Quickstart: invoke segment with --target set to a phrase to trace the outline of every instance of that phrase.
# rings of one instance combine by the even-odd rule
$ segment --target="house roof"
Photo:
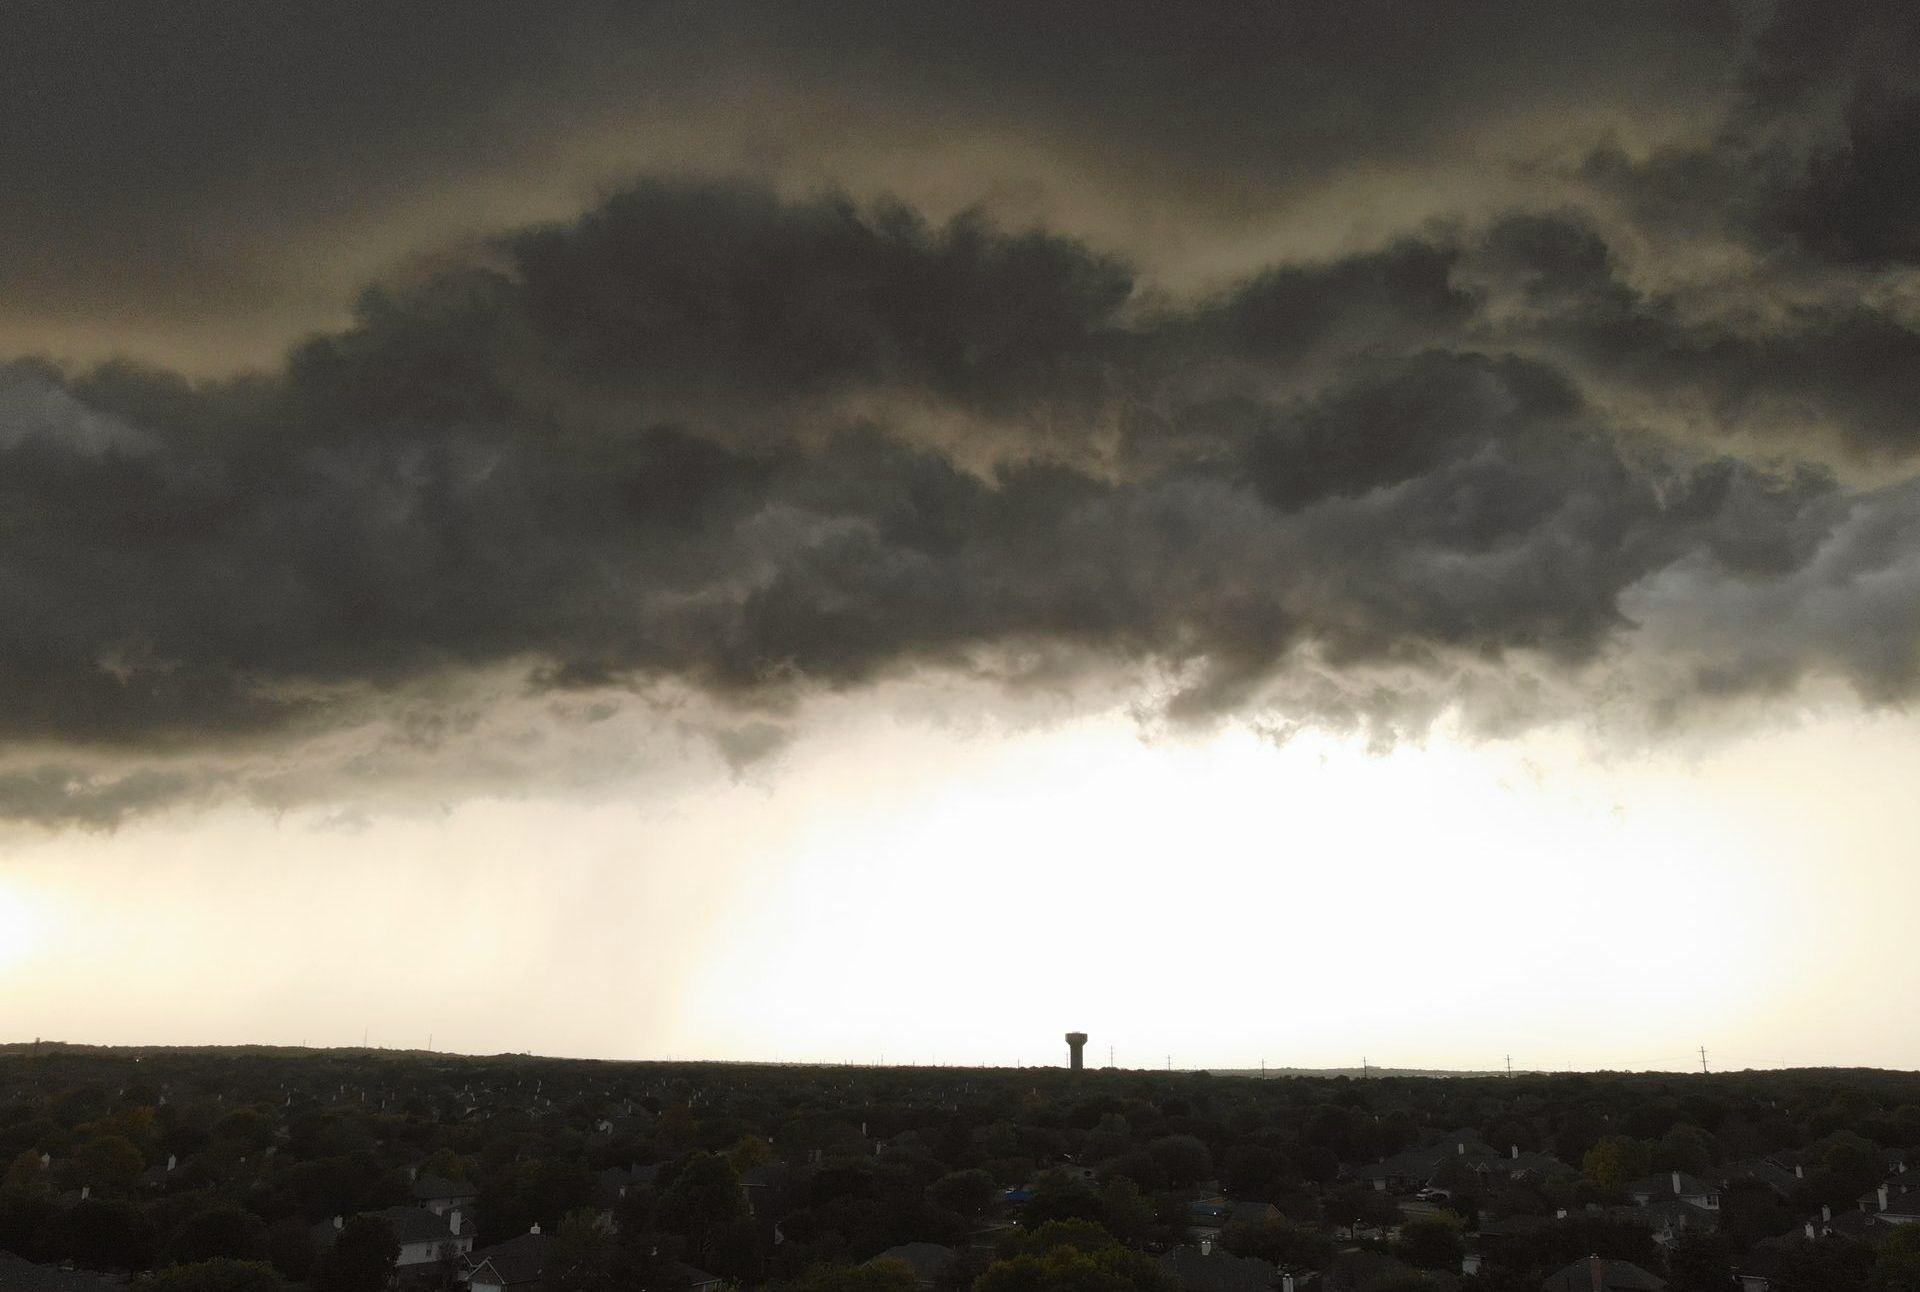
[[[468,1259],[468,1267],[476,1277],[484,1268],[490,1268],[500,1285],[507,1286],[536,1282],[543,1276],[551,1245],[551,1236],[543,1233],[529,1233],[472,1253]]]
[[[883,1261],[899,1261],[909,1266],[918,1282],[931,1283],[955,1261],[956,1255],[952,1248],[929,1242],[912,1242],[888,1248],[864,1263],[870,1265]]]
[[[1874,1213],[1857,1210],[1848,1210],[1833,1214],[1832,1219],[1814,1222],[1820,1232],[1837,1234],[1851,1238],[1870,1240],[1883,1236],[1892,1222],[1884,1220]]]
[[[660,1286],[690,1289],[695,1289],[719,1284],[723,1281],[720,1277],[683,1262],[674,1262],[672,1266],[657,1277],[656,1281]]]
[[[1762,1184],[1783,1196],[1791,1194],[1800,1182],[1791,1169],[1771,1159],[1763,1158],[1728,1165],[1723,1174],[1724,1178],[1729,1183],[1735,1180],[1752,1180]]]
[[[1716,1188],[1695,1176],[1684,1172],[1663,1172],[1638,1179],[1626,1185],[1626,1192],[1630,1195],[1669,1196],[1707,1196],[1719,1192]]]
[[[1552,1274],[1541,1285],[1542,1292],[1659,1292],[1667,1286],[1665,1280],[1630,1262],[1596,1257],[1579,1260]]]
[[[1178,1246],[1160,1256],[1159,1265],[1180,1283],[1185,1292],[1270,1292],[1278,1280],[1279,1269],[1272,1263],[1253,1257],[1241,1258],[1217,1249],[1204,1254],[1194,1246]]]
[[[1509,1173],[1530,1172],[1546,1175],[1577,1174],[1576,1169],[1551,1154],[1536,1152],[1525,1152],[1505,1160]]]
[[[389,1223],[398,1242],[408,1244],[450,1239],[456,1236],[450,1225],[450,1217],[438,1215],[424,1208],[400,1206],[382,1209],[368,1214],[377,1215]]]

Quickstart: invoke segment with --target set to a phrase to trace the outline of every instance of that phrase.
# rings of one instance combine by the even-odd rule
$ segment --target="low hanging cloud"
[[[101,827],[171,803],[237,796],[275,805],[366,795],[383,780],[427,797],[657,772],[691,739],[737,770],[776,753],[825,697],[851,704],[925,677],[961,677],[1003,696],[1119,685],[1149,722],[1330,723],[1392,736],[1450,711],[1489,731],[1600,711],[1636,725],[1752,711],[1810,686],[1842,683],[1868,704],[1903,704],[1920,685],[1920,359],[1902,209],[1919,116],[1876,46],[1805,52],[1780,39],[1798,10],[1786,5],[1727,63],[1743,68],[1717,137],[1633,155],[1608,144],[1535,176],[1536,201],[1392,231],[1338,255],[1279,260],[1203,292],[1164,291],[1130,254],[1063,230],[741,182],[653,177],[625,185],[576,218],[515,228],[367,288],[349,326],[311,336],[268,373],[198,381],[131,361],[88,367],[21,358],[0,372],[0,816]]]

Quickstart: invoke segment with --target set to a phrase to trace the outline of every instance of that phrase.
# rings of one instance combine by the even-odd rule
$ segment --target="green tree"
[[[1920,1225],[1908,1224],[1897,1227],[1882,1245],[1869,1276],[1870,1292],[1920,1292]]]
[[[6,1192],[18,1194],[47,1192],[48,1184],[40,1153],[31,1149],[20,1151],[11,1161],[0,1184]]]
[[[1651,1155],[1647,1145],[1641,1141],[1622,1136],[1607,1136],[1596,1143],[1582,1156],[1582,1171],[1586,1178],[1608,1191],[1620,1191],[1631,1181],[1649,1172]]]
[[[1098,1199],[1101,1220],[1107,1230],[1124,1244],[1132,1246],[1142,1244],[1151,1232],[1154,1218],[1153,1205],[1132,1179],[1117,1175],[1102,1187]]]
[[[363,1214],[350,1217],[336,1236],[333,1248],[318,1263],[313,1285],[317,1292],[380,1292],[387,1286],[400,1249],[392,1227],[382,1216]]]
[[[1733,1254],[1731,1244],[1720,1234],[1688,1230],[1668,1252],[1669,1292],[1733,1292],[1734,1284],[1731,1268]]]
[[[76,1165],[83,1182],[98,1189],[119,1190],[129,1187],[145,1168],[145,1160],[138,1147],[125,1137],[117,1134],[107,1134],[94,1137],[82,1146],[76,1156]]]
[[[986,1172],[977,1168],[955,1172],[942,1176],[927,1187],[927,1197],[933,1204],[967,1217],[977,1216],[985,1212],[998,1197],[998,1189],[992,1177]]]
[[[1099,1225],[1086,1222],[1054,1222],[1010,1242],[1005,1256],[988,1267],[974,1285],[974,1292],[1180,1292],[1177,1282],[1148,1257],[1123,1247]]]
[[[1402,1225],[1399,1238],[1394,1245],[1394,1255],[1421,1269],[1441,1269],[1458,1272],[1465,1249],[1462,1235],[1464,1220],[1454,1213],[1442,1211],[1433,1215],[1410,1218]]]
[[[148,1277],[136,1285],[136,1292],[280,1292],[284,1285],[272,1267],[263,1263],[218,1258],[206,1261],[172,1266]]]
[[[1866,1292],[1870,1272],[1875,1262],[1872,1249],[1835,1235],[1826,1235],[1813,1242],[1798,1243],[1786,1249],[1778,1275],[1771,1282],[1772,1292]]]
[[[567,1216],[554,1235],[545,1285],[549,1292],[613,1292],[624,1284],[619,1266],[620,1251],[612,1236],[600,1227],[594,1214],[587,1211],[577,1211]]]
[[[1074,1219],[1098,1222],[1102,1217],[1099,1197],[1091,1187],[1061,1171],[1051,1171],[1041,1175],[1031,1186],[1029,1203],[1021,1211],[1021,1223],[1031,1230],[1052,1222]]]
[[[688,1241],[688,1258],[695,1264],[732,1277],[744,1277],[752,1271],[756,1254],[751,1219],[736,1171],[725,1157],[700,1152],[691,1156],[660,1199],[659,1222]]]
[[[801,1292],[917,1292],[918,1284],[912,1268],[902,1261],[888,1260],[859,1265],[824,1268],[808,1276],[801,1284]]]
[[[165,1263],[183,1265],[225,1258],[244,1261],[263,1255],[259,1241],[265,1225],[257,1215],[233,1204],[221,1204],[196,1213],[183,1222],[165,1244],[164,1255]]]
[[[1222,1232],[1221,1243],[1228,1251],[1243,1257],[1254,1257],[1284,1266],[1321,1266],[1333,1253],[1333,1243],[1321,1234],[1282,1218],[1252,1223],[1231,1224]]]
[[[1147,1151],[1165,1173],[1171,1187],[1181,1188],[1190,1186],[1210,1177],[1213,1172],[1211,1155],[1204,1142],[1192,1135],[1176,1135],[1156,1139],[1147,1146]]]

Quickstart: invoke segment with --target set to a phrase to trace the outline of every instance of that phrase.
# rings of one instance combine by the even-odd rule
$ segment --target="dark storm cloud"
[[[1695,70],[1720,128],[1651,149],[1542,135],[1549,156],[1510,154],[1513,200],[1351,239],[1341,254],[1276,256],[1202,292],[1167,291],[1139,248],[978,212],[929,217],[912,204],[689,179],[630,182],[576,217],[516,227],[387,276],[359,296],[351,324],[310,335],[269,372],[194,381],[157,366],[15,360],[0,375],[0,815],[101,827],[174,799],[241,791],[278,804],[319,792],[301,762],[334,760],[346,784],[465,743],[537,748],[542,724],[595,725],[623,695],[677,687],[719,716],[682,719],[737,769],[784,746],[802,700],[944,671],[1014,691],[1098,676],[1153,676],[1159,715],[1414,726],[1450,704],[1502,728],[1602,703],[1666,720],[1834,679],[1884,703],[1915,690],[1920,348],[1904,280],[1911,95],[1879,42],[1794,43],[1795,7],[1745,28],[1714,7],[1664,5],[1587,14],[1590,60],[1577,67],[1531,6],[1468,6],[1456,22],[1382,11],[1111,9],[1094,25],[1024,6],[991,23],[833,11],[785,65],[794,79],[894,56],[870,92],[905,115],[959,103],[1034,140],[1090,128],[1089,166],[1141,162],[1135,192],[1208,193],[1228,225],[1368,167],[1411,175],[1446,132],[1488,140],[1616,68],[1649,79]],[[424,84],[401,83],[427,32],[393,16],[373,68],[347,67],[355,41],[281,13],[197,9],[152,40],[178,66],[210,57],[187,36],[215,14],[232,19],[231,66],[189,94],[143,79],[153,131],[205,123],[222,144],[181,177],[143,151],[126,173],[152,200],[106,211],[105,244],[191,216],[208,191],[259,199],[250,151],[290,166],[289,195],[366,164],[375,190],[410,158],[486,153],[479,116],[504,80],[585,86],[581,31],[624,49],[717,49],[711,69],[761,65],[792,11],[748,9],[727,41],[701,11],[663,7],[522,33],[529,12],[501,6],[435,54]],[[17,161],[81,137],[128,149],[115,98],[74,122],[35,121]],[[54,166],[18,231],[74,218],[92,162]],[[306,85],[324,100],[288,122],[217,122],[216,98],[268,101]],[[73,50],[130,37],[117,8],[64,33]],[[55,237],[48,273],[105,272]],[[281,86],[274,59],[306,45],[314,63]],[[527,60],[508,71],[499,49],[526,35]],[[334,737],[369,730],[373,754]],[[1078,42],[1057,71],[1039,55]]]
[[[0,320],[10,336],[32,338],[36,322],[63,352],[95,354],[116,344],[191,357],[198,372],[271,358],[251,332],[284,341],[291,326],[338,318],[343,272],[361,276],[407,250],[499,219],[551,213],[643,165],[897,192],[911,169],[926,168],[910,196],[971,203],[990,193],[1030,214],[1074,209],[1156,207],[1195,237],[1257,223],[1274,203],[1348,174],[1460,150],[1489,126],[1656,100],[1687,112],[1736,54],[1740,29],[1723,6],[1642,3],[1554,14],[1518,0],[1441,9],[1401,5],[901,4],[501,4],[461,13],[430,6],[353,3],[325,7],[215,0],[163,7],[36,1],[12,7],[0,57],[0,174],[33,177],[0,205]]]

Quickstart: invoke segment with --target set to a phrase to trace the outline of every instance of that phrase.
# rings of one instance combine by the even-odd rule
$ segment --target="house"
[[[442,1215],[421,1207],[390,1207],[374,1213],[389,1222],[400,1246],[396,1264],[398,1269],[442,1263],[467,1254],[472,1250],[474,1225],[464,1220],[462,1212],[457,1207]]]
[[[1210,1242],[1197,1246],[1177,1246],[1159,1257],[1159,1265],[1179,1283],[1184,1292],[1273,1292],[1279,1285],[1281,1276],[1276,1265],[1261,1259],[1237,1257],[1215,1247]]]
[[[1189,1203],[1189,1223],[1186,1233],[1196,1241],[1216,1240],[1229,1222],[1233,1207],[1223,1198],[1215,1197],[1196,1200]]]
[[[1656,1197],[1644,1205],[1616,1207],[1606,1210],[1610,1219],[1627,1224],[1643,1225],[1648,1229],[1655,1242],[1663,1247],[1673,1245],[1685,1232],[1712,1233],[1719,1228],[1719,1213],[1678,1197]]]
[[[484,1249],[472,1252],[467,1256],[465,1281],[472,1292],[540,1292],[550,1252],[551,1240],[536,1224],[528,1233]]]
[[[1803,1179],[1803,1168],[1796,1169],[1775,1158],[1767,1157],[1730,1164],[1723,1170],[1723,1183],[1729,1184],[1741,1180],[1749,1180],[1763,1185],[1782,1198],[1791,1197]]]
[[[1541,1292],[1659,1292],[1667,1286],[1665,1280],[1629,1262],[1592,1256],[1571,1264],[1549,1276],[1541,1285]]]
[[[1509,1157],[1499,1165],[1512,1179],[1519,1181],[1564,1179],[1579,1175],[1578,1170],[1551,1154],[1536,1152],[1523,1152],[1513,1145]]]
[[[1879,1186],[1872,1198],[1872,1204],[1877,1214],[1885,1221],[1898,1224],[1920,1222],[1920,1180],[1911,1181],[1903,1174]]]
[[[1626,1191],[1639,1206],[1646,1206],[1659,1199],[1676,1198],[1706,1210],[1719,1210],[1720,1197],[1717,1189],[1696,1177],[1681,1171],[1674,1172],[1642,1178],[1627,1185]]]
[[[402,1206],[365,1213],[386,1220],[400,1245],[395,1268],[406,1269],[434,1265],[467,1255],[472,1250],[474,1225],[457,1209],[440,1216],[425,1208]],[[344,1227],[345,1217],[336,1215],[330,1222],[322,1222],[312,1228],[316,1248],[326,1250],[331,1248],[339,1231]]]
[[[477,1198],[477,1192],[473,1186],[432,1175],[419,1175],[412,1182],[412,1196],[417,1204],[436,1215],[444,1215],[455,1209],[470,1210]]]
[[[651,1292],[718,1292],[725,1282],[720,1277],[681,1262],[674,1262],[648,1279],[648,1286]]]
[[[1260,1225],[1282,1219],[1282,1212],[1272,1203],[1248,1200],[1233,1203],[1226,1222],[1230,1225]]]
[[[864,1263],[869,1266],[888,1261],[894,1261],[907,1265],[912,1271],[917,1285],[923,1289],[933,1287],[942,1275],[952,1267],[957,1258],[953,1249],[943,1245],[927,1242],[912,1242],[891,1247]]]
[[[1819,1218],[1808,1220],[1803,1227],[1804,1237],[1810,1241],[1826,1235],[1835,1235],[1871,1244],[1886,1236],[1886,1232],[1895,1222],[1884,1219],[1875,1213],[1857,1209],[1836,1214],[1829,1205],[1823,1205]]]
[[[139,1182],[142,1187],[152,1190],[163,1190],[169,1185],[178,1166],[178,1156],[170,1153],[164,1166],[157,1164],[146,1169],[139,1177]]]

